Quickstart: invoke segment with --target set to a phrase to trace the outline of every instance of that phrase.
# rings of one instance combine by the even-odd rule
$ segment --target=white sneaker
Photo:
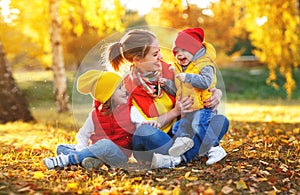
[[[153,156],[151,166],[152,169],[157,168],[171,168],[175,167],[175,166],[180,164],[181,160],[181,157],[175,157],[168,155],[163,155],[158,153],[154,153]]]
[[[97,169],[100,165],[101,163],[102,165],[102,161],[100,159],[91,157],[87,157],[86,159],[85,157],[81,163],[82,167],[84,167],[84,168],[89,170],[92,169]]]
[[[173,145],[169,150],[169,152],[168,150],[169,155],[174,156],[180,156],[190,149],[194,146],[194,143],[192,139],[187,137],[177,137]]]
[[[49,169],[55,169],[53,168],[58,167],[62,168],[65,167],[69,165],[69,156],[67,155],[61,154],[55,157],[48,158],[44,158],[43,163],[44,161],[45,166]]]
[[[206,161],[206,165],[210,165],[215,163],[219,161],[224,158],[227,154],[225,150],[220,146],[215,146],[217,147],[211,147],[208,152],[207,155],[208,153],[208,160]]]

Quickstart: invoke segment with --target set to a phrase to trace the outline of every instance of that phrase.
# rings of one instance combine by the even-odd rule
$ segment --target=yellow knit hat
[[[111,97],[122,81],[122,78],[117,74],[113,72],[104,71],[96,70],[90,70],[79,76],[77,83],[77,89],[80,93],[85,94],[91,94],[92,97],[96,100],[103,104],[104,103]]]

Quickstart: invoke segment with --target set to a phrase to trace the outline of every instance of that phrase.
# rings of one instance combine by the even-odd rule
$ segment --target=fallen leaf
[[[245,180],[240,179],[236,184],[236,188],[239,189],[247,189],[247,186],[245,182],[243,181]]]
[[[33,178],[38,179],[42,179],[46,176],[40,171],[36,171],[38,172],[34,172]]]
[[[167,178],[156,178],[156,181],[162,182],[167,181]]]
[[[210,187],[204,191],[203,194],[204,195],[215,195],[215,191]]]
[[[70,190],[77,189],[78,189],[78,183],[74,182],[70,183],[68,183],[66,189]]]
[[[263,164],[264,165],[269,165],[269,163],[261,160],[259,162]]]
[[[191,172],[189,170],[185,175],[184,177],[188,180],[190,181],[194,181],[198,180],[198,177],[194,177],[190,176]]]
[[[181,194],[181,190],[177,185],[173,190],[172,195],[180,195]]]
[[[224,186],[221,190],[222,193],[226,194],[230,194],[233,190],[232,188],[228,186]]]

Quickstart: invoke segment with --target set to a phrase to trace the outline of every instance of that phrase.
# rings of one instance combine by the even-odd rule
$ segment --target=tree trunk
[[[67,90],[67,81],[65,71],[63,55],[62,48],[62,44],[60,30],[61,26],[59,12],[59,0],[50,0],[50,16],[51,20],[50,29],[50,36],[52,51],[52,68],[54,76],[54,91],[56,103],[56,108],[58,112],[65,112],[69,110],[69,96]]]
[[[21,120],[25,122],[34,121],[34,119],[30,112],[28,108],[28,104],[24,96],[20,90],[17,86],[13,77],[10,69],[7,63],[4,51],[2,47],[2,44],[0,42],[0,123],[4,123],[11,122],[19,120]]]

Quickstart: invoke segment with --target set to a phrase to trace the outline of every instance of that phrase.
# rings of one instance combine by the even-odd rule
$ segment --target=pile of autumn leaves
[[[296,194],[300,192],[300,142],[299,124],[256,123],[232,122],[229,131],[221,143],[228,153],[227,157],[220,162],[211,166],[205,166],[205,158],[196,160],[191,163],[179,166],[173,169],[142,169],[139,164],[134,163],[128,169],[114,168],[103,165],[100,169],[88,171],[78,166],[71,166],[62,170],[47,170],[42,163],[42,158],[54,155],[55,144],[74,142],[73,138],[76,132],[59,129],[50,126],[44,127],[34,124],[13,124],[8,128],[0,125],[1,150],[0,159],[0,194],[18,193],[31,194],[40,192],[45,194],[62,193],[93,194],[191,194],[239,194],[243,193],[258,194],[262,193],[273,194],[279,193],[290,194]],[[20,127],[24,134],[18,136]]]

